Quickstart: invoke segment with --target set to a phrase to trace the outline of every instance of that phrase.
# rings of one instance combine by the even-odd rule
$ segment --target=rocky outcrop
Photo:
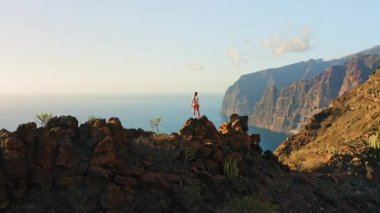
[[[216,212],[231,212],[238,211],[242,208],[254,212],[318,212],[322,209],[328,212],[338,212],[342,210],[372,212],[377,210],[380,205],[374,191],[376,187],[362,190],[362,186],[371,183],[353,176],[360,184],[361,194],[354,193],[359,189],[355,185],[343,191],[337,181],[341,184],[346,183],[329,174],[305,174],[297,172],[289,172],[289,168],[278,163],[278,158],[269,151],[263,153],[259,147],[260,135],[247,134],[247,121],[246,116],[231,115],[230,121],[221,127],[221,134],[205,116],[199,119],[189,118],[179,133],[165,134],[156,134],[139,129],[124,129],[118,118],[102,119],[94,119],[78,126],[77,120],[70,116],[55,117],[44,127],[37,128],[35,123],[22,124],[15,132],[0,130],[0,212]]]
[[[201,118],[192,118],[187,120],[184,127],[179,131],[181,135],[186,136],[192,138],[205,138],[213,140],[219,141],[219,136],[217,131],[214,125],[211,121],[209,121],[207,117],[203,115]]]
[[[353,58],[343,66],[337,65],[330,67],[309,81],[296,81],[289,85],[279,90],[273,85],[267,88],[262,97],[255,106],[250,117],[250,124],[259,127],[281,132],[297,132],[313,115],[329,105],[332,100],[349,91],[367,79],[371,71],[380,64],[380,56],[367,55]]]
[[[309,101],[307,105],[301,101],[309,96],[308,92],[321,97],[327,93],[331,93],[335,88],[328,88],[328,86],[337,87],[340,83],[338,95],[342,94],[368,79],[369,71],[376,67],[380,49],[380,45],[371,49],[367,50],[339,59],[329,61],[317,60],[313,60],[298,63],[274,69],[270,69],[242,76],[231,86],[227,90],[224,97],[222,107],[222,111],[226,116],[235,113],[246,115],[250,115],[249,124],[255,126],[266,128],[276,131],[288,132],[292,130],[296,130],[303,125],[305,121],[318,111],[325,107],[324,100]],[[341,84],[342,79],[338,79],[337,82],[332,82],[332,79],[325,79],[322,75],[329,75],[330,70],[339,69],[335,66],[343,66],[347,72]],[[312,104],[311,108],[303,112],[304,107],[308,107],[308,104]],[[318,92],[318,86],[327,86],[322,88]],[[359,62],[354,60],[364,58]],[[282,103],[276,103],[280,98]],[[326,80],[330,81],[330,84],[326,84]],[[316,84],[325,84],[323,85],[314,85]],[[284,97],[275,97],[280,95]],[[289,95],[292,97],[285,97]],[[324,74],[320,73],[327,72]],[[337,96],[331,97],[336,98]]]
[[[189,118],[178,134],[166,135],[158,135],[139,129],[124,129],[118,118],[102,119],[94,119],[78,126],[78,121],[72,116],[53,117],[44,127],[37,128],[34,122],[20,125],[15,132],[0,130],[0,208],[2,212],[17,212],[21,211],[34,212],[145,212],[179,211],[197,209],[207,212],[212,212],[214,208],[223,206],[223,200],[232,194],[236,197],[240,192],[229,186],[229,179],[223,172],[223,165],[226,157],[236,160],[241,170],[240,175],[248,176],[248,171],[242,169],[250,166],[242,160],[244,155],[250,152],[252,156],[260,157],[259,138],[255,135],[248,135],[246,131],[246,122],[237,122],[235,115],[231,117],[235,131],[221,135],[205,115],[198,119]],[[207,198],[200,197],[193,201],[193,190],[210,193]],[[213,194],[217,187],[223,190],[218,194]]]
[[[225,122],[220,125],[219,129],[219,133],[223,134],[221,135],[229,134],[232,132],[240,133],[242,134],[247,133],[248,129],[248,116],[240,116],[236,114],[232,114],[230,117],[230,118],[229,122]]]

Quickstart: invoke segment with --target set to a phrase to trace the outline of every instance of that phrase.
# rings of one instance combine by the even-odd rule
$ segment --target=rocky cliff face
[[[368,179],[373,179],[380,180],[379,176],[373,174],[380,174],[380,168],[378,164],[378,158],[380,153],[369,146],[368,142],[370,136],[378,133],[380,129],[380,86],[380,67],[376,72],[370,76],[368,81],[337,99],[332,102],[328,108],[313,116],[309,123],[297,134],[292,136],[276,149],[275,153],[284,163],[295,169],[305,170],[312,169],[336,169],[347,172],[352,173],[358,172],[362,175],[372,174]]]
[[[275,131],[296,132],[307,122],[310,117],[325,107],[335,98],[349,91],[363,82],[368,79],[371,70],[380,65],[380,56],[367,55],[353,58],[342,66],[336,65],[329,68],[309,81],[298,81],[294,82],[288,86],[284,87],[276,93],[272,92],[273,85],[269,87],[260,100],[254,107],[251,115],[250,124],[256,126],[263,128],[267,128]]]
[[[379,62],[379,57],[376,55],[362,55],[364,56],[359,56],[355,57],[346,63],[346,74],[343,83],[339,92],[339,96],[349,91],[353,88],[357,86],[361,83],[367,80],[370,73],[378,66]]]
[[[322,60],[310,60],[306,62],[302,62],[278,68],[266,70],[246,75],[241,76],[239,80],[229,87],[225,94],[222,105],[222,113],[225,115],[229,115],[235,113],[245,115],[250,115],[252,108],[261,97],[268,85],[275,85],[280,88],[291,83],[293,80],[309,80],[315,75],[323,71],[329,64],[329,63]]]
[[[315,113],[319,111],[324,107],[334,98],[348,91],[354,87],[368,79],[369,71],[378,65],[380,46],[374,48],[343,58],[326,62],[321,60],[304,62],[298,63],[280,68],[267,70],[243,76],[228,89],[223,100],[222,110],[225,114],[236,113],[250,115],[249,125],[267,128],[275,131],[292,132],[298,129]],[[340,69],[343,69],[344,74],[340,74]],[[277,93],[273,90],[274,86],[278,91]]]
[[[259,135],[247,135],[245,118],[233,114],[230,121],[222,124],[219,130],[205,117],[198,119],[188,119],[179,133],[157,135],[140,129],[124,129],[118,118],[102,119],[94,119],[78,126],[78,122],[74,117],[68,116],[55,117],[44,127],[37,128],[35,123],[22,124],[15,132],[0,130],[0,211],[9,213],[24,212],[216,212],[317,212],[323,210],[327,212],[355,211],[374,212],[380,207],[375,191],[376,187],[358,194],[358,190],[371,184],[360,176],[352,177],[362,185],[355,185],[343,191],[336,184],[337,175],[289,172],[289,168],[278,163],[277,158],[270,152],[262,152],[259,146]]]

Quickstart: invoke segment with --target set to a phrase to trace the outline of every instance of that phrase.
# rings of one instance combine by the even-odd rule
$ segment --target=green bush
[[[42,126],[43,127],[45,127],[49,121],[53,118],[53,114],[51,113],[37,113],[36,116],[36,122]]]
[[[369,147],[375,149],[380,149],[380,139],[379,134],[374,134],[376,135],[372,135],[369,137],[368,144],[369,142]]]
[[[251,196],[249,197],[244,197],[240,199],[236,199],[229,202],[218,212],[223,213],[250,213],[254,212],[263,213],[272,213],[277,212],[277,210],[275,206],[269,202],[265,202],[257,199]]]
[[[224,169],[223,167],[224,174],[227,178],[231,179],[235,179],[237,178],[239,174],[239,170],[238,165],[236,160],[232,159],[229,157],[227,157],[224,162]]]

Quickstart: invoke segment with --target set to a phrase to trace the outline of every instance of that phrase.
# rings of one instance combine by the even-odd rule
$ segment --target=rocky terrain
[[[199,119],[188,119],[178,133],[166,134],[157,134],[139,129],[124,129],[118,118],[102,119],[93,119],[79,126],[76,118],[69,116],[54,117],[43,127],[38,128],[34,122],[20,125],[15,132],[9,132],[3,128],[0,132],[0,208],[2,212],[163,212],[343,212],[373,212],[380,208],[379,200],[372,190],[356,192],[373,183],[362,176],[352,176],[362,184],[347,186],[338,181],[339,175],[328,173],[304,173],[296,171],[291,172],[287,166],[283,166],[271,152],[262,152],[259,145],[260,135],[246,133],[247,128],[246,117],[232,115],[229,122],[223,123],[218,130],[205,116]]]
[[[369,136],[377,133],[380,129],[380,67],[377,71],[370,75],[370,79],[350,92],[333,101],[328,108],[313,116],[304,129],[297,134],[290,137],[276,149],[275,154],[279,156],[282,161],[294,168],[301,166],[309,161],[315,162],[322,167],[326,164],[329,164],[335,155],[341,155],[347,157],[356,158],[370,150],[368,143]],[[304,154],[307,158],[294,162],[299,153]]]
[[[330,101],[368,79],[369,72],[379,65],[379,59],[380,45],[371,49],[367,50],[339,59],[329,61],[317,60],[311,60],[290,65],[274,69],[270,69],[242,76],[227,90],[223,100],[222,111],[225,115],[236,113],[244,115],[250,115],[249,123],[250,125],[269,129],[280,132],[294,132],[300,129],[311,116],[322,109],[327,106]]]
[[[373,200],[380,201],[380,139],[379,135],[380,125],[380,66],[375,72],[371,74],[368,81],[332,102],[328,108],[315,115],[303,130],[287,139],[283,144],[278,147],[275,153],[284,164],[289,166],[293,170],[335,174],[339,175],[337,182],[341,184],[345,184],[349,187],[354,187],[359,186],[357,194],[373,193]],[[372,185],[363,185],[362,179],[370,181]],[[371,212],[379,212],[379,206],[377,210]],[[368,203],[362,204],[369,205]]]

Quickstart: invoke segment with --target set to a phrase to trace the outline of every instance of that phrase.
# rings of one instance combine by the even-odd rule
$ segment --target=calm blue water
[[[101,118],[118,117],[125,128],[141,128],[147,130],[151,130],[149,120],[160,117],[162,120],[159,126],[159,130],[166,133],[177,132],[183,126],[185,121],[192,116],[191,99],[191,95],[187,96],[182,95],[160,96],[87,96],[83,95],[73,96],[40,96],[34,95],[24,96],[20,95],[16,96],[0,96],[0,129],[4,128],[14,132],[19,124],[34,121],[37,113],[44,112],[50,112],[56,115],[71,115],[76,117],[80,123],[86,122],[90,116],[100,117]],[[215,125],[218,128],[221,123],[227,119],[222,117],[220,113],[223,95],[204,95],[199,97],[201,105],[201,114],[206,115]],[[262,139],[261,145],[264,150],[268,149],[273,150],[285,139],[285,135],[272,132],[264,129],[250,128],[250,133],[260,133]]]
[[[263,150],[270,150],[273,152],[287,137],[287,135],[283,133],[279,133],[271,131],[267,129],[264,129],[256,127],[249,127],[249,132],[251,133],[260,134],[261,140],[260,145]]]

